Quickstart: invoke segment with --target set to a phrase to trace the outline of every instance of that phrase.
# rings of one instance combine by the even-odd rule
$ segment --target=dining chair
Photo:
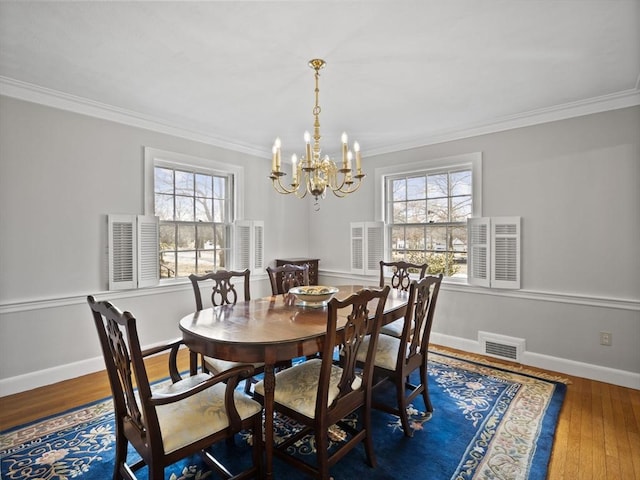
[[[265,267],[270,280],[272,295],[287,293],[291,287],[309,285],[309,267],[307,264],[301,265],[286,264],[278,267]]]
[[[358,444],[364,442],[367,461],[372,468],[376,463],[372,440],[371,423],[371,386],[373,370],[373,359],[385,304],[390,289],[388,285],[382,289],[362,289],[342,301],[334,298],[328,302],[326,334],[320,358],[311,359],[276,373],[274,400],[274,409],[302,425],[301,430],[274,447],[274,455],[308,474],[323,480],[329,479],[329,469],[350,450]],[[316,466],[295,456],[288,449],[307,434],[312,434],[315,441]],[[329,428],[336,424],[351,437],[330,451]],[[359,424],[352,425],[342,420],[348,415],[357,411],[361,412]],[[333,353],[337,347],[342,353],[342,361],[339,365],[334,362]],[[262,380],[256,384],[254,392],[264,397],[264,385]],[[361,353],[365,359],[362,368],[358,368],[356,357]],[[344,326],[338,329],[338,317]],[[365,349],[363,342],[365,337],[369,339]]]
[[[196,311],[203,310],[203,303],[200,286],[205,285],[211,290],[210,299],[210,306],[235,305],[240,298],[235,283],[236,279],[242,286],[244,301],[250,301],[250,270],[246,269],[243,271],[236,271],[220,270],[199,276],[192,273],[189,277],[193,287],[196,304]],[[243,364],[244,363],[228,361],[207,356],[202,356],[202,369],[205,373],[210,372],[216,375]],[[256,374],[264,373],[264,363],[251,363]],[[245,394],[250,392],[251,384],[256,382],[251,375],[245,382]],[[192,354],[192,362],[197,364],[197,355]],[[192,363],[192,372],[197,370]]]
[[[87,298],[98,334],[112,392],[115,415],[115,461],[113,479],[136,479],[135,472],[147,465],[149,480],[164,480],[164,468],[184,458],[199,453],[209,466],[230,479],[262,478],[262,406],[245,394],[235,389],[241,377],[251,375],[252,366],[246,365],[229,370],[218,376],[201,373],[182,379],[177,368],[177,353],[183,341],[177,341],[146,350],[141,350],[135,319],[131,313],[121,311],[108,301],[96,301],[92,295]],[[210,446],[222,440],[232,438],[240,430],[251,430],[253,439],[251,466],[233,476],[209,451]],[[169,380],[151,388],[145,367],[144,358],[169,350]],[[141,458],[130,464],[127,460],[129,443],[133,446]]]
[[[418,274],[418,279],[424,278],[428,266],[426,263],[422,264],[418,264],[402,261],[390,262],[380,261],[380,272],[379,283],[381,287],[385,285],[386,281],[386,273],[391,267],[392,275],[389,282],[391,287],[399,291],[408,292],[411,282],[410,273]],[[402,334],[404,326],[404,318],[401,318],[381,327],[381,334],[390,335],[399,338]]]
[[[399,416],[405,436],[411,437],[413,433],[408,423],[407,407],[418,395],[422,394],[427,412],[432,412],[433,408],[429,395],[427,376],[428,347],[437,299],[443,275],[429,276],[419,280],[413,280],[410,285],[407,310],[404,318],[405,324],[400,338],[388,335],[380,335],[377,341],[374,372],[374,390],[387,381],[393,382],[396,390],[396,405],[380,402],[378,398],[374,398],[373,407]],[[418,369],[420,383],[416,385],[408,382],[409,375]],[[358,358],[358,362],[366,362],[366,357],[361,353]],[[365,339],[365,344],[371,340]]]

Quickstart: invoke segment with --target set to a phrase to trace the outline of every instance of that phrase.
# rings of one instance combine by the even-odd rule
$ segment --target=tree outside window
[[[185,277],[193,273],[202,274],[227,267],[230,250],[229,228],[230,216],[231,181],[229,176],[210,174],[167,167],[155,166],[154,174],[155,213],[160,219],[160,260],[161,278]]]
[[[386,221],[389,231],[389,245],[392,261],[406,261],[419,264],[428,263],[428,274],[442,273],[446,276],[466,276],[467,258],[467,220],[472,214],[472,172],[470,168],[453,170],[419,172],[398,176],[389,176],[386,180]]]

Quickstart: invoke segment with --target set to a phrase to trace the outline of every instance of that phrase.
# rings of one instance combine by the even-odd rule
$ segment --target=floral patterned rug
[[[414,437],[404,437],[398,416],[374,411],[374,438],[378,467],[373,470],[366,465],[363,447],[359,446],[340,461],[332,470],[334,480],[359,478],[384,479],[474,480],[503,479],[543,480],[546,475],[557,419],[566,389],[564,379],[538,375],[522,368],[506,367],[497,363],[479,362],[472,356],[432,351],[429,358],[429,385],[434,414],[426,414],[420,397],[409,409]],[[0,433],[1,479],[64,480],[68,479],[97,480],[111,478],[113,466],[114,432],[112,404],[109,399]],[[198,457],[192,457],[166,469],[166,478],[171,480],[217,478]],[[231,468],[240,468],[250,461],[250,434],[240,433],[233,446],[219,445],[216,452]],[[275,459],[274,477],[290,480],[304,479],[304,475]],[[276,441],[280,441],[299,427],[285,416],[276,418]],[[313,439],[309,437],[293,446],[296,455],[313,458],[315,450]],[[334,426],[330,431],[331,441],[337,443],[345,440],[345,432]],[[394,392],[391,388],[378,393],[393,398]],[[355,415],[347,421],[358,422]],[[138,478],[146,478],[142,470]]]

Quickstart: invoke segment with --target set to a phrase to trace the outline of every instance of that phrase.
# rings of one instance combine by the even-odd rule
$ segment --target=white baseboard
[[[640,374],[633,372],[621,370],[575,361],[568,359],[550,356],[528,351],[523,351],[521,364],[570,375],[640,390]],[[431,332],[430,341],[435,344],[477,354],[486,355],[481,349],[478,341]]]
[[[0,396],[6,396],[59,382],[103,370],[105,369],[104,359],[100,356],[94,358],[37,371],[0,380]]]
[[[640,390],[640,374],[556,357],[525,351],[522,356],[522,364],[569,375],[575,376]],[[85,360],[12,377],[0,380],[0,396],[5,396],[26,391],[99,371],[105,369],[102,357],[97,357]],[[478,341],[431,332],[431,343],[472,353],[483,354]]]

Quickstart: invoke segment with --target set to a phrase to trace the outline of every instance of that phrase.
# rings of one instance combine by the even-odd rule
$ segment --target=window
[[[395,261],[403,260],[413,263],[428,263],[428,274],[442,273],[447,277],[466,280],[468,247],[467,230],[467,219],[479,213],[479,179],[481,168],[481,154],[471,154],[418,164],[412,168],[408,166],[390,167],[376,173],[380,175],[383,188],[383,217],[386,227],[385,253],[388,260]]]
[[[232,226],[237,210],[234,202],[238,181],[238,169],[206,160],[145,148],[147,192],[153,192],[150,199],[147,194],[147,208],[151,207],[159,220],[159,261],[161,279],[186,277],[192,273],[202,274],[220,269],[231,269],[233,252]]]

